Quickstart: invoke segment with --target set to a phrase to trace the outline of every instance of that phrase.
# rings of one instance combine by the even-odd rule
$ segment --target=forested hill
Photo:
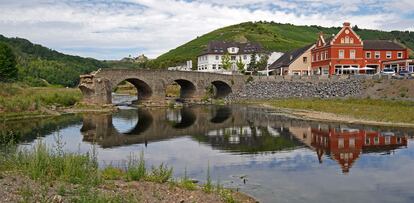
[[[10,46],[17,57],[17,66],[19,71],[18,80],[28,83],[29,85],[40,86],[51,84],[73,87],[78,84],[80,74],[88,73],[96,70],[100,68],[106,68],[108,65],[98,60],[90,58],[85,58],[77,56],[67,55],[33,43],[25,39],[19,38],[8,38],[0,34],[0,43],[4,43]]]
[[[247,22],[227,27],[221,28],[201,36],[162,55],[152,62],[151,67],[163,68],[183,62],[190,59],[195,60],[197,55],[201,53],[205,49],[208,42],[212,40],[219,40],[243,42],[250,41],[259,43],[268,51],[275,51],[284,52],[307,45],[316,41],[318,33],[322,32],[328,35],[336,34],[341,28],[339,27],[334,27],[328,28],[317,26],[298,26],[290,24],[283,24],[271,22],[255,22],[257,23]],[[411,49],[414,49],[414,32],[393,31],[389,32],[375,30],[359,29],[357,26],[353,29],[364,39],[379,39],[396,40],[405,45]]]

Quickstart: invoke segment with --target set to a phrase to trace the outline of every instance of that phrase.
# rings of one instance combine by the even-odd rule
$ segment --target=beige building
[[[311,75],[311,51],[314,47],[314,44],[313,44],[286,53],[272,64],[269,67],[269,69],[274,70],[274,74],[281,75]]]

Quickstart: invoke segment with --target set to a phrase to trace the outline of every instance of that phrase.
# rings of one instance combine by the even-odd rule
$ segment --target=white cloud
[[[22,37],[66,53],[95,57],[101,59],[117,59],[130,54],[136,55],[143,53],[151,57],[155,57],[196,37],[221,27],[243,22],[264,20],[305,25],[339,26],[346,20],[356,23],[359,27],[379,29],[407,29],[412,28],[413,19],[405,19],[398,13],[393,14],[380,12],[373,12],[378,6],[386,4],[376,0],[349,0],[345,2],[337,0],[330,1],[310,0],[306,1],[268,0],[250,0],[238,1],[234,0],[220,1],[216,0],[206,1],[145,0],[103,1],[99,0],[91,1],[82,0],[72,1],[40,1],[28,0],[24,1],[0,0],[0,25],[1,35]],[[398,3],[391,8],[404,8],[404,4]],[[355,5],[363,5],[367,8],[362,8]]]

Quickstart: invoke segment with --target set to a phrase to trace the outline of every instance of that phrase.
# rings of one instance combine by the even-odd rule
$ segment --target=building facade
[[[207,46],[207,48],[202,54],[198,56],[197,65],[197,70],[205,72],[219,72],[234,71],[238,69],[236,65],[237,61],[241,60],[244,65],[244,69],[247,70],[248,64],[250,63],[252,55],[255,54],[256,56],[256,61],[260,60],[261,56],[265,54],[261,46],[257,43],[239,43],[235,42],[215,41],[211,41]],[[223,70],[222,60],[223,56],[228,53],[232,64],[231,70]]]
[[[336,35],[326,38],[321,32],[319,36],[314,48],[311,50],[312,70],[314,74],[329,75],[334,75],[364,73],[373,74],[378,72],[387,67],[395,68],[396,72],[409,69],[411,64],[407,63],[408,55],[408,49],[394,42],[385,40],[362,40],[360,36],[353,30],[350,23],[345,22],[341,30]]]
[[[274,70],[274,74],[279,75],[311,75],[312,71],[311,66],[311,50],[315,47],[313,44],[302,48],[291,51],[286,53],[281,57],[269,66],[269,69]]]

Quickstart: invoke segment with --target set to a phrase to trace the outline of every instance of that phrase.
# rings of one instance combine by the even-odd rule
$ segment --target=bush
[[[173,169],[168,167],[162,163],[161,163],[159,167],[152,167],[151,173],[147,176],[146,180],[154,182],[163,183],[167,182],[171,179],[173,171]]]
[[[5,44],[4,43],[0,43],[0,82],[7,82],[15,80],[17,78],[18,70],[16,66],[17,63],[16,58],[11,48]]]
[[[143,152],[142,151],[139,159],[138,159],[132,154],[131,153],[127,167],[127,171],[126,176],[127,174],[127,180],[132,181],[136,181],[141,180],[146,177],[147,173],[146,172],[144,156]]]

